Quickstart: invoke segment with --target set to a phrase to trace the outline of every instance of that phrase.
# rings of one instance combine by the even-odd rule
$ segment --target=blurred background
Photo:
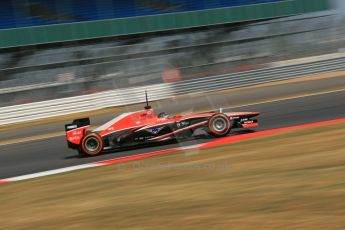
[[[224,229],[345,229],[345,157],[345,99],[345,54],[345,0],[64,0],[0,0],[0,203],[1,229],[177,229]],[[157,113],[186,114],[213,111],[232,112],[232,119],[241,114],[236,111],[259,111],[260,127],[251,130],[235,129],[225,139],[214,139],[208,136],[165,145],[161,142],[144,148],[119,148],[98,156],[81,158],[76,151],[67,148],[65,128],[74,118],[91,117],[91,128],[85,133],[94,132],[124,117],[123,113],[143,109],[147,89],[151,104]],[[106,144],[126,136],[129,132],[116,125],[105,128],[110,132],[118,132],[123,136],[103,137]],[[133,127],[155,132],[152,119],[126,114],[140,124],[142,118],[147,127]],[[260,138],[237,143],[233,142],[260,136]],[[82,135],[81,129],[74,129],[72,134]],[[178,115],[176,121],[185,121]],[[90,168],[104,165],[108,167]],[[84,169],[74,173],[70,171]]]
[[[264,68],[268,67],[279,61],[344,52],[345,26],[345,2],[340,0],[336,1],[322,0],[235,0],[231,1],[221,0],[210,1],[202,0],[116,0],[89,1],[75,0],[2,0],[0,6],[0,107],[40,101],[95,93],[107,90],[201,78]]]

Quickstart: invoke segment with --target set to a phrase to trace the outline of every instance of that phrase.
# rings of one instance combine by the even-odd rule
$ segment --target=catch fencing
[[[273,67],[230,74],[207,77],[170,83],[157,84],[146,86],[128,88],[113,90],[87,95],[59,99],[33,103],[4,107],[0,108],[0,125],[5,125],[36,120],[57,116],[101,109],[110,107],[127,105],[145,102],[144,91],[147,90],[151,101],[166,99],[175,96],[190,94],[201,94],[207,92],[234,88],[288,79],[319,73],[331,72],[345,69],[345,57],[328,60],[316,61],[308,63],[290,65],[277,67]]]

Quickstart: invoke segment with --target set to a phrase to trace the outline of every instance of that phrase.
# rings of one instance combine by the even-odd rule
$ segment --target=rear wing
[[[91,125],[90,124],[90,119],[88,118],[83,118],[74,120],[73,121],[71,124],[66,124],[65,126],[65,130],[66,132],[82,127]]]
[[[65,127],[66,134],[66,138],[68,145],[69,148],[77,149],[81,141],[90,125],[90,119],[88,118],[81,118],[83,119],[79,119],[73,120],[74,121],[70,124],[66,124]]]

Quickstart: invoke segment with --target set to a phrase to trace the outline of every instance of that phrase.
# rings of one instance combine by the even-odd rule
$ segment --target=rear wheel
[[[208,123],[208,127],[209,131],[213,136],[220,137],[226,136],[230,131],[231,129],[231,123],[228,117],[224,114],[216,114],[209,119]]]
[[[91,134],[87,134],[83,139],[80,146],[79,153],[80,155],[85,156],[95,156],[101,154],[101,153],[103,149],[103,141],[101,137],[98,134],[94,133],[89,133]]]

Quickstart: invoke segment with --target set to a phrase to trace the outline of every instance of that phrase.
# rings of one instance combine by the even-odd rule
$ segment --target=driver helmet
[[[160,112],[162,113],[159,113],[158,118],[167,118],[170,116],[166,113],[164,112]]]

